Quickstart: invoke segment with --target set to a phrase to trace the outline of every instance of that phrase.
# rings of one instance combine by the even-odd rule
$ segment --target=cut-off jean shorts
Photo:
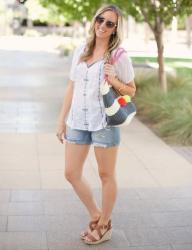
[[[95,146],[105,147],[110,147],[119,145],[120,141],[120,131],[118,127],[107,127],[103,129],[96,131],[79,130],[70,128],[68,125],[66,128],[66,133],[65,138],[67,142],[75,144],[85,144],[89,145],[92,144]]]

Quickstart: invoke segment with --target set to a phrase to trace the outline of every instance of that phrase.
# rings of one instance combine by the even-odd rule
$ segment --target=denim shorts
[[[92,144],[95,146],[105,147],[110,147],[114,146],[119,145],[120,141],[120,131],[118,127],[107,127],[103,129],[96,131],[79,130],[70,128],[68,125],[66,128],[66,133],[65,138],[67,142],[77,144],[88,144],[86,145]]]

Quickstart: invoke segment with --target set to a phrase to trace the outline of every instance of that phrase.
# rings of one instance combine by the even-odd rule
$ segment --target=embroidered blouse
[[[100,85],[104,78],[104,60],[103,58],[96,61],[89,65],[85,62],[79,63],[79,59],[85,48],[85,43],[75,49],[73,56],[71,68],[70,73],[70,80],[72,80],[74,84],[73,93],[72,103],[70,109],[66,122],[68,126],[74,129],[93,131],[96,131],[105,128],[107,125],[102,96],[100,92]],[[127,53],[123,53],[118,60],[114,65],[117,75],[119,80],[127,84],[134,79],[134,71],[132,66],[131,59],[127,55]],[[115,51],[114,49],[112,56]]]

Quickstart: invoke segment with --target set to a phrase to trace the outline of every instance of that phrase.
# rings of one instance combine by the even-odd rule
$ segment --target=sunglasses
[[[106,27],[111,29],[112,28],[117,26],[117,24],[113,22],[108,20],[106,21],[105,22],[106,19],[105,18],[101,16],[97,16],[96,18],[96,22],[99,24],[105,23]]]

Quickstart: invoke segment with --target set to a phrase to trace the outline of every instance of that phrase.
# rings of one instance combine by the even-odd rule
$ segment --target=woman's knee
[[[104,183],[115,180],[115,175],[113,173],[109,173],[104,171],[100,171],[99,174],[100,178],[102,182],[103,183]]]
[[[79,180],[81,176],[81,175],[76,172],[76,171],[66,168],[65,171],[65,177],[67,180],[68,181],[71,183],[73,183]]]

